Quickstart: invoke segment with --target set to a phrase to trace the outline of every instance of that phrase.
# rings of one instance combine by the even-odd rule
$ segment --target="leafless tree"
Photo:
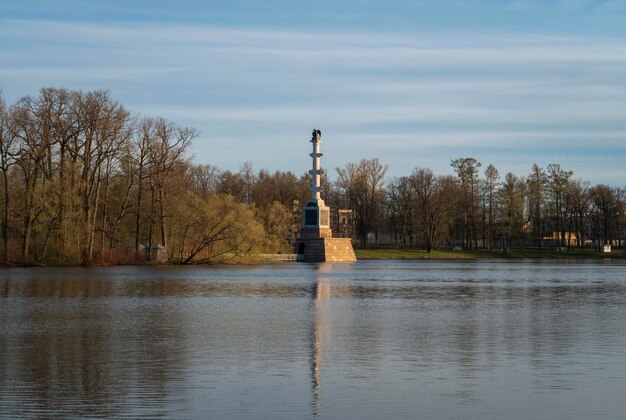
[[[511,249],[511,245],[513,238],[520,235],[522,231],[524,222],[524,181],[519,179],[512,172],[506,174],[504,181],[498,190],[497,194],[498,202],[498,208],[500,213],[501,227],[501,234],[503,241],[502,247],[503,253],[507,253]]]
[[[600,184],[591,188],[589,192],[593,208],[593,216],[596,227],[597,236],[603,244],[612,244],[616,237],[618,220],[623,212],[623,203],[618,196],[617,190],[606,185]]]
[[[349,163],[343,168],[336,168],[338,176],[335,184],[339,191],[344,196],[349,208],[353,210],[357,234],[362,246],[366,246],[368,233],[374,233],[376,238],[379,231],[384,201],[384,176],[389,166],[380,163],[378,158],[370,159],[363,159],[357,163]]]
[[[557,164],[550,164],[547,168],[548,175],[547,178],[547,188],[549,200],[548,206],[553,226],[553,231],[559,236],[559,247],[565,247],[566,228],[565,194],[568,187],[573,172],[564,170]]]
[[[571,181],[565,193],[565,206],[567,214],[568,232],[570,233],[567,246],[569,250],[571,243],[571,237],[574,233],[576,237],[576,245],[582,249],[585,243],[588,223],[588,218],[591,206],[591,202],[589,190],[589,184],[579,180]]]
[[[531,172],[526,179],[527,187],[527,198],[528,220],[531,225],[533,239],[536,247],[542,248],[543,239],[545,228],[545,215],[546,211],[545,206],[545,193],[547,182],[547,176],[544,170],[534,163]]]
[[[3,209],[2,228],[3,250],[3,260],[6,264],[9,259],[8,254],[9,238],[8,234],[9,226],[10,193],[9,188],[9,172],[15,163],[19,154],[17,137],[14,132],[8,110],[1,91],[0,92],[0,171],[2,171],[3,181]]]
[[[489,250],[493,245],[493,240],[495,217],[496,193],[499,177],[499,173],[495,166],[490,164],[487,167],[484,172],[485,178],[483,186],[484,185],[485,208],[484,213],[486,216],[483,221],[483,225],[485,228],[485,234],[483,235],[486,242],[486,246]]]
[[[481,163],[477,160],[470,157],[453,159],[450,164],[455,171],[459,180],[462,196],[462,207],[461,211],[463,231],[463,245],[472,248],[472,241],[475,249],[478,247],[476,228],[476,215],[478,186],[479,182],[478,177],[478,173]]]
[[[436,177],[430,169],[415,169],[411,176],[411,182],[415,195],[415,202],[417,223],[425,240],[425,248],[428,253],[432,252],[435,248],[443,229],[447,224],[452,213],[452,206],[454,201],[453,196],[456,190],[456,186],[452,177]]]

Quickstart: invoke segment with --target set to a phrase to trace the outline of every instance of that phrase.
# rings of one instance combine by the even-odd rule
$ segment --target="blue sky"
[[[377,157],[390,165],[390,176],[409,174],[413,167],[430,167],[438,173],[450,173],[450,159],[470,155],[489,165],[524,176],[533,164],[558,163],[575,172],[575,177],[618,186],[626,185],[626,0],[592,1],[403,1],[352,0],[342,1],[231,0],[195,1],[3,1],[0,5],[0,85],[9,104],[24,94],[36,95],[41,86],[60,86],[78,89],[109,89],[115,98],[137,113],[164,117],[198,128],[202,133],[192,149],[197,161],[235,170],[245,161],[251,161],[257,169],[307,171],[310,129],[321,128],[324,137],[322,165],[330,169],[361,158]]]

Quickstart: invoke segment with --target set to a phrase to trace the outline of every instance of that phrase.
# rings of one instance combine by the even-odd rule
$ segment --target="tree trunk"
[[[65,255],[66,234],[65,217],[65,197],[67,193],[66,183],[65,178],[65,147],[62,142],[60,151],[59,174],[60,187],[59,196],[60,197],[59,204],[59,224],[60,228],[59,243],[57,253],[64,257]]]
[[[89,264],[91,263],[93,255],[93,246],[95,238],[95,228],[97,219],[98,211],[98,206],[101,186],[100,173],[100,168],[98,168],[98,172],[96,184],[95,198],[94,203],[93,210],[91,218],[88,222],[88,236],[87,255],[87,259],[86,263]]]
[[[165,193],[163,186],[160,190],[159,194],[160,198],[159,202],[160,204],[160,209],[161,235],[161,241],[163,246],[167,248],[166,233],[166,223],[164,207]]]
[[[108,217],[108,209],[110,178],[108,174],[106,179],[104,195],[102,220],[100,228],[100,234],[99,247],[100,253],[102,258],[104,258],[105,240],[106,225]]]
[[[3,239],[3,259],[4,263],[8,263],[8,225],[9,203],[10,197],[8,187],[8,176],[6,168],[3,172],[4,197],[3,216],[3,233],[2,231]]]
[[[151,187],[151,193],[150,214],[149,221],[148,244],[148,248],[146,251],[147,255],[147,259],[149,262],[152,258],[151,252],[153,241],[154,223],[155,201],[155,191],[154,187]]]
[[[21,256],[22,262],[26,262],[28,255],[29,244],[32,228],[32,216],[28,210],[25,217],[24,226],[24,231],[22,241]]]
[[[138,260],[138,255],[140,243],[141,216],[142,194],[142,183],[143,167],[143,163],[140,163],[139,172],[138,177],[139,177],[137,197],[136,218],[135,241],[135,260]]]
[[[25,205],[25,210],[24,229],[22,241],[22,245],[21,254],[22,262],[26,262],[28,255],[30,243],[30,238],[32,233],[33,215],[33,204],[34,196],[33,189],[34,191],[35,182],[31,182],[30,180],[27,180],[28,185],[27,186]],[[33,179],[37,179],[35,175],[33,175]]]

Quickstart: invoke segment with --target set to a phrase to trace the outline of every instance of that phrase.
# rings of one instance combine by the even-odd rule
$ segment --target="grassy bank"
[[[569,251],[541,250],[512,250],[505,255],[499,250],[466,250],[462,251],[442,250],[438,250],[428,253],[422,249],[381,249],[356,249],[355,252],[358,259],[493,259],[497,258],[516,259],[526,258],[535,259],[597,259],[612,258],[621,259],[626,258],[626,254],[625,250],[615,250],[610,254],[605,254],[595,250],[573,250]]]

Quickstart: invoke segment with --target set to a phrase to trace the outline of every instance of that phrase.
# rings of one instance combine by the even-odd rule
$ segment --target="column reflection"
[[[318,275],[312,288],[312,312],[311,347],[311,357],[310,361],[312,389],[313,393],[312,407],[314,416],[319,416],[321,409],[322,386],[321,379],[321,370],[323,359],[324,350],[329,336],[329,299],[331,295],[331,290],[330,279]]]

